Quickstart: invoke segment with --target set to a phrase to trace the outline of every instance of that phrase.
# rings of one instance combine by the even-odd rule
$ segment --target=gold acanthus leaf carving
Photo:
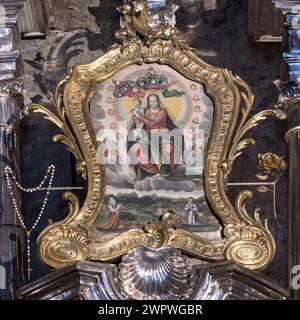
[[[53,140],[55,142],[61,142],[67,145],[68,149],[75,157],[77,161],[76,166],[76,171],[81,174],[84,178],[86,174],[85,162],[75,137],[66,118],[66,113],[65,109],[63,105],[63,96],[60,91],[68,80],[70,78],[67,76],[57,84],[55,91],[51,98],[51,101],[56,110],[56,114],[55,114],[47,108],[39,104],[33,103],[28,104],[24,107],[23,112],[28,115],[30,112],[43,114],[45,119],[49,120],[59,128],[64,133],[54,135]]]
[[[225,250],[227,259],[235,261],[242,265],[246,266],[251,269],[259,270],[263,270],[274,257],[276,249],[276,245],[273,237],[268,228],[268,223],[267,218],[263,224],[260,220],[260,209],[255,209],[254,214],[254,218],[250,217],[245,206],[245,200],[253,196],[252,192],[248,191],[243,191],[238,195],[235,206],[242,223],[238,229],[234,233],[226,242]]]
[[[85,225],[83,221],[78,221],[78,215],[80,207],[78,198],[71,192],[66,192],[64,195],[64,199],[69,201],[69,213],[63,221],[50,224],[39,236],[37,240],[40,244],[39,249],[40,255],[44,258],[46,263],[57,268],[61,267],[61,261],[64,260],[64,265],[68,265],[78,261],[85,260],[89,255],[89,249],[88,244],[90,240],[91,234],[89,226]]]
[[[140,246],[144,246],[157,248],[169,246],[175,247],[196,257],[211,261],[220,261],[224,259],[224,254],[225,240],[210,241],[202,239],[191,233],[175,227],[176,223],[176,217],[174,212],[167,210],[162,216],[160,221],[150,222],[142,229],[132,229],[117,236],[111,241],[93,243],[90,247],[90,258],[107,262],[118,258],[133,248]]]
[[[234,162],[238,157],[242,155],[244,149],[250,144],[255,144],[255,140],[251,138],[242,139],[245,135],[251,128],[255,127],[262,121],[266,120],[267,117],[273,117],[277,119],[282,120],[286,119],[286,112],[282,109],[267,109],[260,112],[255,115],[247,120],[250,111],[253,103],[254,96],[249,89],[239,77],[235,77],[235,81],[247,91],[240,94],[244,101],[245,105],[242,109],[242,116],[235,136],[230,150],[227,158],[222,165],[226,174],[229,174],[232,168]]]

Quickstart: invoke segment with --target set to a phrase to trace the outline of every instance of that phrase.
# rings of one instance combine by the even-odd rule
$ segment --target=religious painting
[[[180,228],[195,233],[203,238],[214,240],[221,238],[221,226],[212,213],[206,201],[203,182],[204,154],[209,140],[214,111],[213,101],[205,94],[205,88],[200,84],[189,80],[168,66],[156,64],[145,64],[143,65],[132,65],[119,72],[111,78],[97,85],[97,92],[90,101],[90,113],[98,145],[97,160],[105,166],[106,186],[105,200],[96,220],[93,235],[95,242],[110,239],[129,229],[142,228],[147,222],[159,219],[166,210],[172,210],[178,218]]]

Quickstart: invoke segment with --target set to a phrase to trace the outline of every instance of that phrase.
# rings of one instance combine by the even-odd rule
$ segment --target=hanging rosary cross
[[[27,279],[30,280],[31,278],[31,272],[34,270],[31,268],[30,249],[30,233],[27,233],[27,251],[28,249],[27,253],[27,269],[26,267],[27,275]],[[29,247],[29,251],[28,248],[28,246]]]
[[[25,230],[27,239],[27,270],[26,268],[28,280],[30,280],[31,276],[31,251],[30,238],[31,234],[37,226],[44,212],[52,185],[55,173],[55,165],[50,165],[47,170],[46,174],[41,182],[37,187],[33,188],[23,188],[14,175],[12,169],[8,166],[5,167],[5,174],[9,190],[15,211],[22,227]],[[41,208],[36,220],[30,229],[27,229],[24,219],[18,207],[17,201],[15,197],[11,183],[10,176],[18,189],[28,193],[36,192],[42,189],[46,190],[46,194]],[[48,185],[45,189],[43,187],[47,180],[49,180]]]

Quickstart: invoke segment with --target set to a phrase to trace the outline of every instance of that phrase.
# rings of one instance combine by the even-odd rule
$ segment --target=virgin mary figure
[[[130,159],[134,165],[136,180],[140,180],[146,177],[152,176],[170,176],[175,174],[176,166],[183,150],[183,137],[179,130],[170,117],[166,109],[163,108],[159,97],[157,94],[150,94],[147,98],[147,106],[144,113],[142,114],[134,110],[133,113],[133,119],[142,122],[143,126],[138,137],[135,132],[136,128],[136,121],[133,121],[128,133],[127,146]]]

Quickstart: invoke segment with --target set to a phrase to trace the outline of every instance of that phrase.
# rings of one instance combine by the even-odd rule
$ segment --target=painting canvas
[[[97,158],[105,166],[106,182],[106,196],[101,210],[96,220],[93,235],[95,241],[107,240],[127,230],[144,227],[147,222],[159,219],[166,210],[171,210],[177,215],[180,227],[208,239],[220,239],[220,224],[211,211],[206,201],[203,182],[204,152],[208,142],[212,125],[214,108],[212,100],[205,94],[204,87],[200,84],[189,80],[170,67],[153,63],[154,64],[134,65],[127,67],[109,79],[97,85],[97,92],[90,101],[90,115],[95,130],[98,147]]]

